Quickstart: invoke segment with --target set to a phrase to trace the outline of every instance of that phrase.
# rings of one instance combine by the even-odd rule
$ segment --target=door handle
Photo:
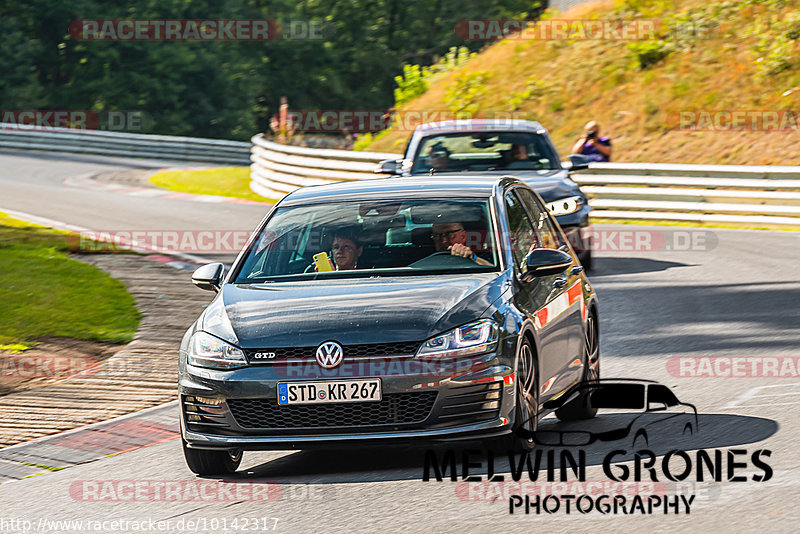
[[[567,283],[567,278],[565,277],[560,277],[556,279],[555,279],[553,283],[553,287],[556,288],[560,288],[566,285]]]
[[[584,267],[583,267],[579,265],[575,265],[570,271],[570,275],[576,275],[582,272],[584,272]]]

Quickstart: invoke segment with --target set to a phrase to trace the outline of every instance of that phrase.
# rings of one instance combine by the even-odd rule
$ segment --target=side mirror
[[[374,173],[379,174],[399,175],[402,174],[401,165],[401,160],[385,160],[381,162],[379,168],[374,170]]]
[[[195,270],[191,279],[193,284],[200,288],[200,289],[218,292],[220,288],[224,272],[224,265],[221,263],[213,263],[204,265]]]
[[[572,256],[560,250],[544,248],[538,248],[531,251],[527,256],[525,260],[526,269],[522,277],[523,281],[528,282],[537,277],[558,274],[566,270],[573,262]]]
[[[590,161],[588,157],[584,155],[578,154],[572,154],[568,156],[570,164],[567,168],[570,172],[578,171],[588,169]]]

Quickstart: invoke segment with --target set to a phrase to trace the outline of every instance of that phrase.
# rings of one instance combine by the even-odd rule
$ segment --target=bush
[[[456,75],[453,82],[448,86],[445,97],[446,104],[451,112],[458,113],[462,112],[471,115],[477,114],[479,108],[478,101],[487,93],[486,83],[490,80],[491,74],[487,71],[481,70],[467,73],[467,72]]]
[[[523,103],[531,99],[539,98],[543,96],[547,93],[549,88],[544,81],[535,79],[533,76],[527,79],[525,90],[520,92],[512,91],[505,102],[508,108],[513,111],[517,111]]]
[[[425,80],[430,74],[429,68],[416,65],[403,65],[403,74],[394,78],[397,86],[394,90],[394,96],[395,106],[399,106],[424,94],[427,90],[428,86]]]
[[[397,86],[394,91],[395,108],[420,96],[426,92],[431,81],[438,75],[455,69],[464,65],[468,60],[477,54],[471,52],[465,47],[451,47],[446,55],[434,64],[430,66],[408,65],[403,65],[403,74],[394,78]]]
[[[644,70],[658,63],[673,51],[673,46],[667,41],[662,39],[655,41],[656,40],[636,42],[628,44],[628,49],[631,55],[636,62],[640,70]]]

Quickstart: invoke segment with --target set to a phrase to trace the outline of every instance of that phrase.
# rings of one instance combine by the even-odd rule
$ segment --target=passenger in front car
[[[453,255],[459,256],[471,259],[478,265],[487,266],[493,265],[491,263],[474,253],[471,248],[466,245],[467,234],[463,224],[458,222],[450,223],[436,223],[432,225],[431,232],[431,237],[437,252],[449,251]]]
[[[358,268],[357,263],[363,252],[363,248],[358,237],[354,232],[343,230],[334,233],[334,240],[332,246],[332,256],[337,271],[350,270]]]
[[[330,254],[328,258],[332,270],[340,271],[358,269],[357,263],[363,252],[363,247],[356,231],[349,228],[339,229],[334,231]],[[315,264],[311,264],[305,271],[306,273],[315,272],[319,270]]]

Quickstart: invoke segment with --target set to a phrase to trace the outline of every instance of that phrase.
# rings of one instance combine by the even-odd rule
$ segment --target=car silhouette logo
[[[316,359],[318,364],[323,368],[330,369],[337,367],[343,361],[343,349],[341,345],[333,341],[328,341],[319,345],[316,351]]]

